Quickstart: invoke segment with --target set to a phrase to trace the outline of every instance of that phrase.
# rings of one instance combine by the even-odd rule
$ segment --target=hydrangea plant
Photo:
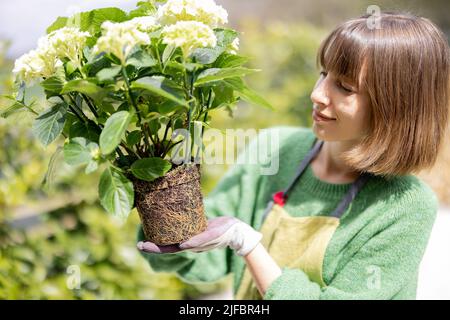
[[[66,138],[63,147],[65,161],[71,165],[84,165],[87,174],[98,170],[101,164],[106,164],[99,183],[99,194],[102,206],[110,213],[125,218],[134,206],[134,191],[130,176],[150,182],[167,174],[174,165],[173,156],[174,147],[182,142],[188,142],[188,153],[193,152],[193,127],[204,129],[211,120],[209,112],[214,109],[231,108],[241,99],[270,108],[269,104],[245,84],[243,77],[256,71],[243,66],[249,59],[239,54],[239,32],[223,26],[228,22],[226,10],[211,0],[171,0],[158,4],[154,1],[138,2],[136,9],[127,13],[117,8],[104,8],[75,14],[71,17],[59,17],[47,30],[47,35],[38,40],[37,48],[16,59],[14,72],[18,89],[12,105],[2,112],[3,117],[24,109],[36,114],[32,132],[46,146],[62,135]],[[31,105],[25,105],[25,89],[35,84],[40,85],[45,91],[48,107],[38,115]],[[188,137],[174,135],[178,129],[187,129]]]

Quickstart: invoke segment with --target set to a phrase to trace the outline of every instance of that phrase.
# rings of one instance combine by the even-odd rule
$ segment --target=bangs
[[[365,20],[356,19],[358,20],[352,20],[342,25],[333,32],[322,42],[317,55],[317,65],[323,68],[325,71],[334,73],[339,78],[343,79],[348,82],[359,90],[364,82],[365,75],[360,73],[367,59],[368,47],[367,39],[371,36],[368,34]]]

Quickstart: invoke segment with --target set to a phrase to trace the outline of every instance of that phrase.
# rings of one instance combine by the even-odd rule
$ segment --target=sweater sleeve
[[[411,283],[411,279],[416,279],[421,260],[423,256],[436,215],[437,207],[437,200],[432,192],[425,198],[423,194],[407,205],[403,202],[397,202],[391,212],[380,212],[380,219],[384,219],[381,228],[370,230],[372,236],[356,253],[352,258],[336,271],[326,287],[321,288],[317,283],[310,281],[307,275],[300,269],[283,268],[282,273],[269,287],[265,294],[263,299],[298,300],[308,299],[313,300],[331,299],[335,300],[346,299],[395,299],[396,294]],[[415,198],[408,195],[408,199]]]

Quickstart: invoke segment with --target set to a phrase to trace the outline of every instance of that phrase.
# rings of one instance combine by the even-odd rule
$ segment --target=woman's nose
[[[316,84],[316,85],[313,90],[310,97],[312,101],[314,104],[327,106],[330,102],[330,100],[327,87],[327,83],[326,78],[321,77]]]

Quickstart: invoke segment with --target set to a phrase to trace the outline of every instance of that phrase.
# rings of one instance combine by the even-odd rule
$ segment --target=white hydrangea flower
[[[86,43],[86,39],[91,35],[87,32],[81,32],[78,28],[68,27],[64,27],[50,33],[47,37],[41,39],[40,44],[38,41],[38,47],[42,48],[42,50],[47,51],[55,55],[61,59],[66,58],[70,59],[77,67],[81,67],[82,50]]]
[[[239,50],[239,39],[237,36],[232,42],[227,49],[227,51],[228,53],[236,55],[238,50]]]
[[[147,33],[140,30],[149,30],[149,20],[135,18],[131,20],[119,23],[114,23],[110,21],[105,21],[102,25],[103,32],[101,37],[97,41],[96,45],[94,47],[94,52],[97,53],[106,52],[111,53],[118,57],[123,64],[125,62],[132,49],[137,45],[143,45],[150,44],[150,39]]]
[[[82,55],[82,51],[89,33],[83,32],[76,28],[65,27],[54,31],[49,34],[38,39],[38,44],[37,49],[33,50],[23,55],[15,61],[15,66],[13,71],[20,80],[30,85],[40,78],[47,78],[53,76],[58,68],[63,65],[61,59],[66,58],[70,59],[77,67],[81,67],[80,63]]]
[[[55,74],[57,68],[62,67],[62,61],[57,58],[57,56],[53,55],[47,51],[43,51],[38,49],[39,50],[32,50],[18,58],[15,62],[15,65],[13,71],[19,81],[24,81],[28,87],[41,78],[46,78],[50,77]]]
[[[145,32],[150,32],[154,30],[160,26],[154,16],[144,16],[140,17],[137,17],[125,22],[123,22],[131,25],[136,28],[140,31]]]
[[[195,21],[180,21],[175,24],[164,27],[163,32],[163,43],[176,46],[181,48],[185,58],[195,49],[205,47],[215,47],[217,43],[217,39],[212,29],[208,26],[201,22]]]
[[[218,5],[212,0],[168,0],[167,3],[158,8],[157,16],[160,23],[166,25],[175,23],[178,21],[198,21],[210,26],[210,27],[214,28],[221,24],[226,24],[228,21],[228,13],[222,6]]]

